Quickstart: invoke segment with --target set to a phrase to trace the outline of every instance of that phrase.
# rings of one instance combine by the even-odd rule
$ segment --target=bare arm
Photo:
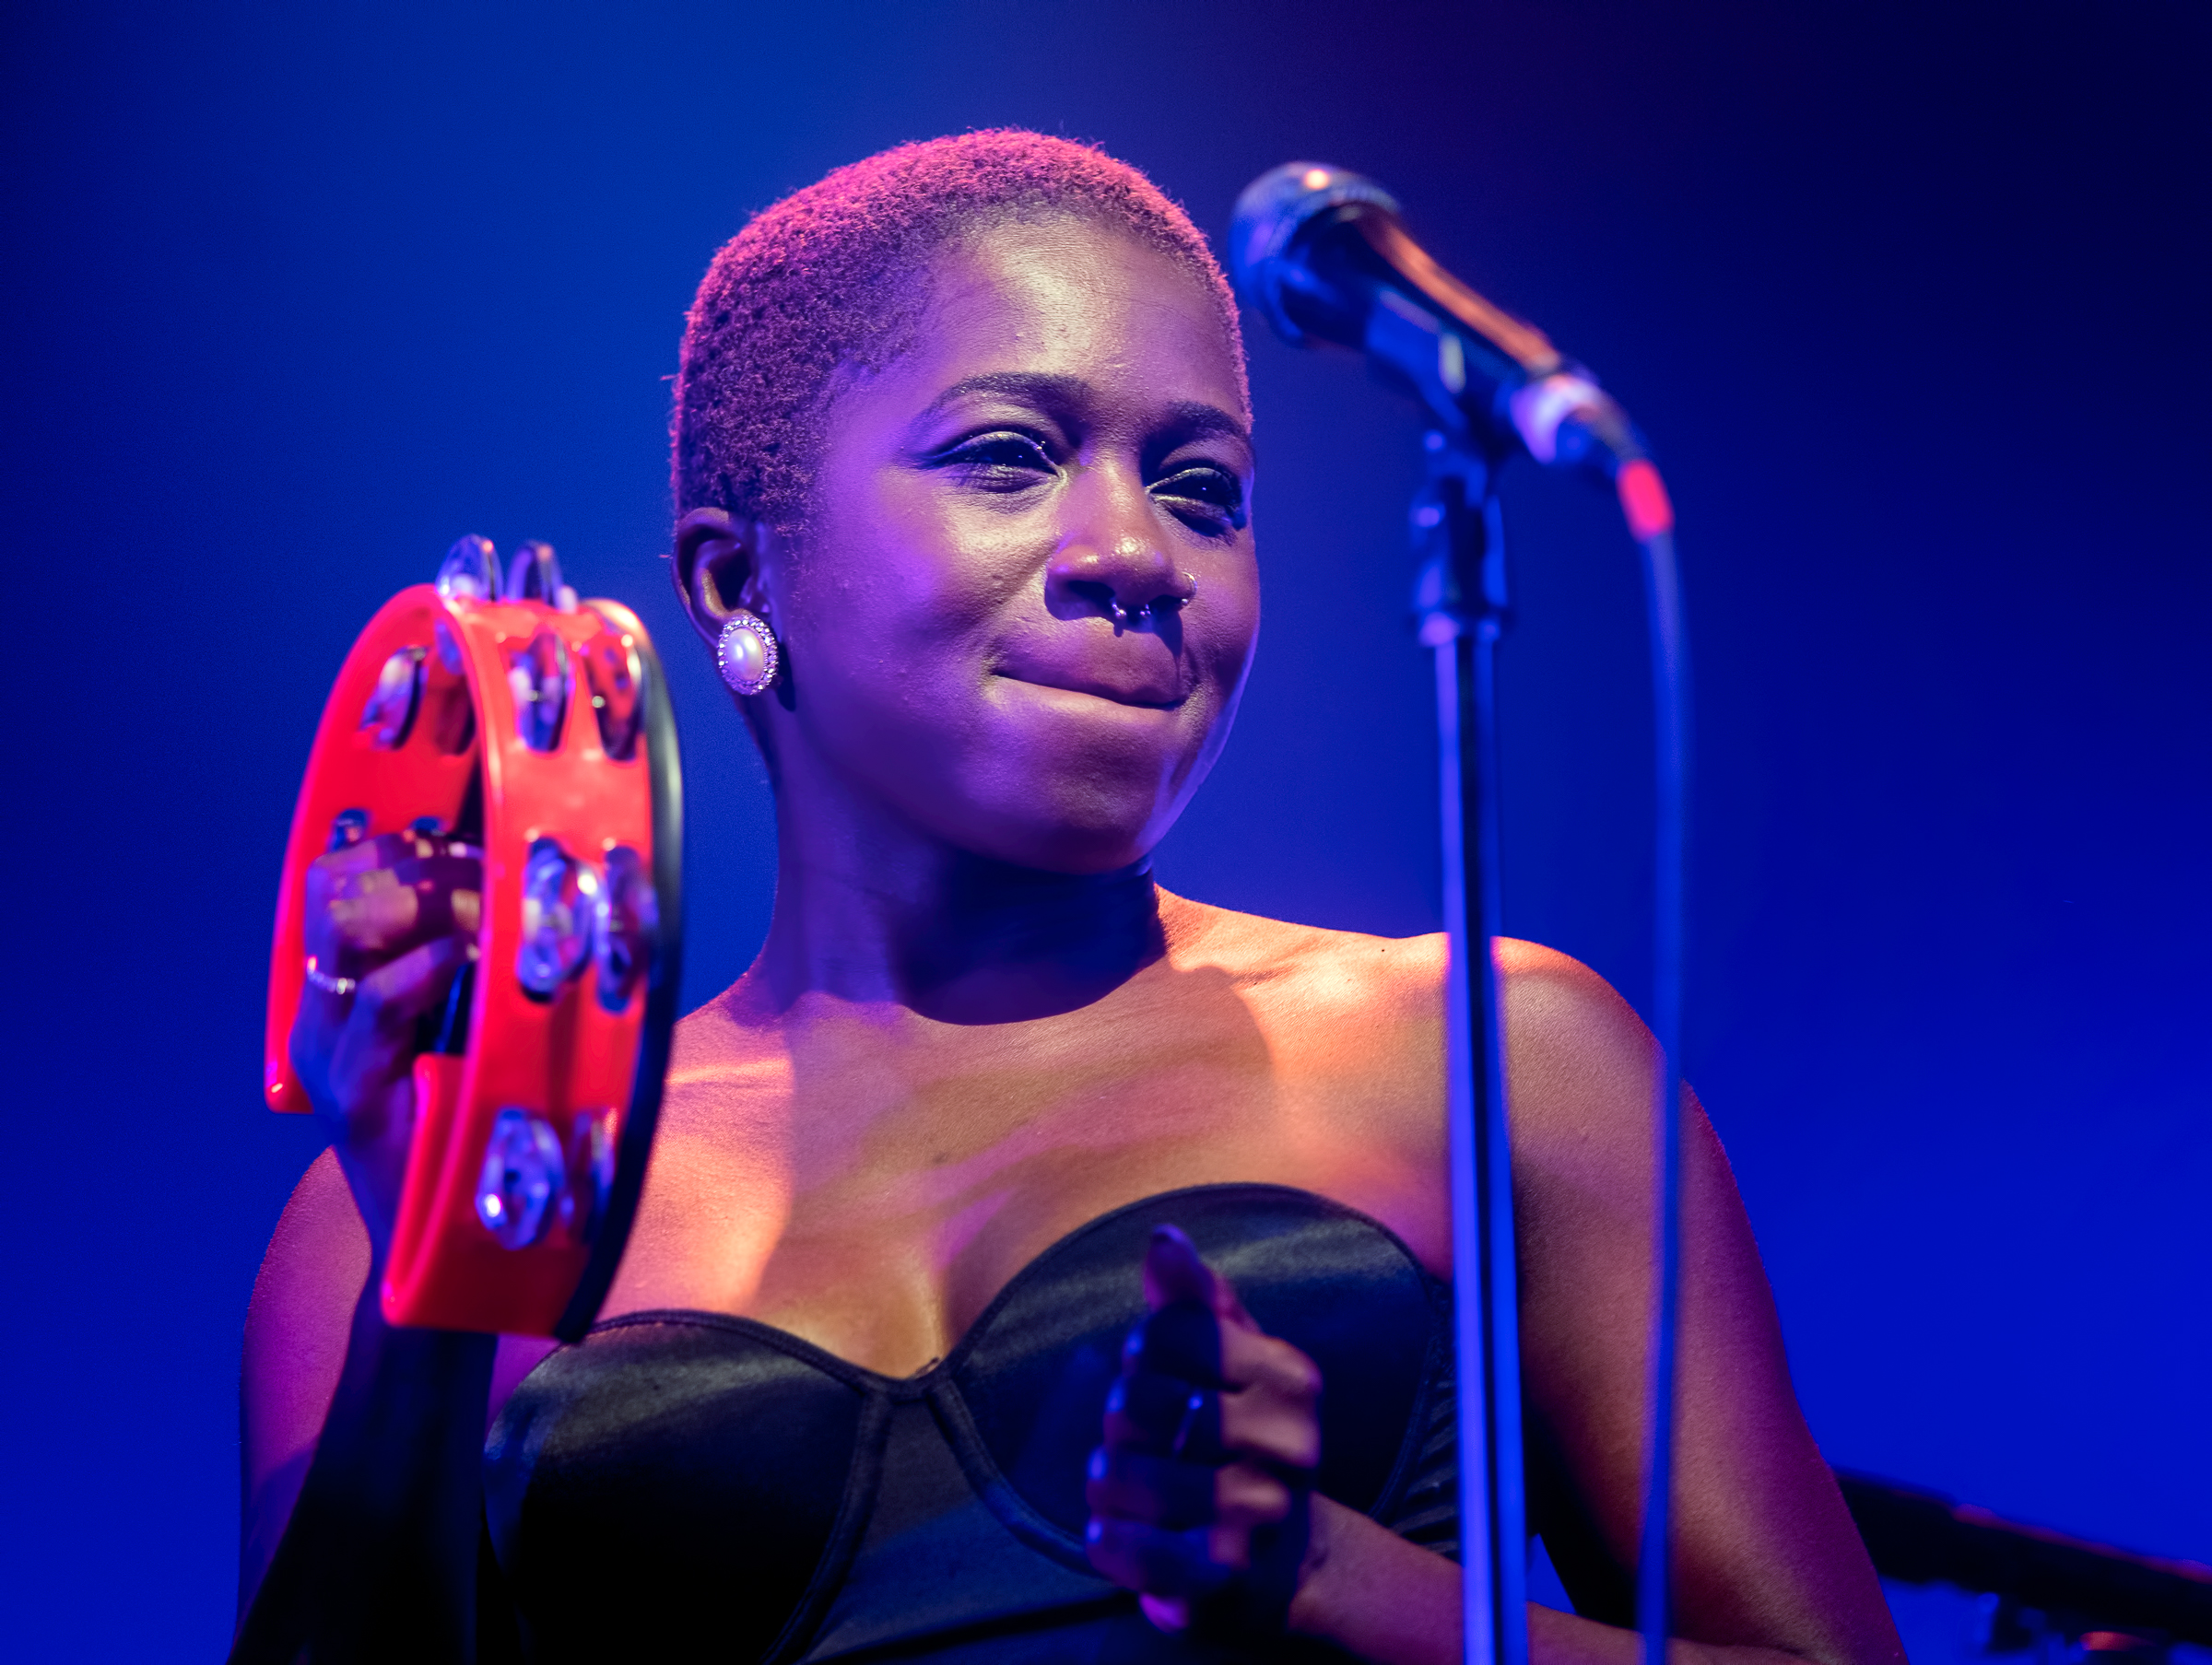
[[[1530,1608],[1531,1649],[1537,1665],[1635,1665],[1633,1574],[1639,1534],[1650,1242],[1652,1038],[1625,1003],[1586,967],[1531,944],[1501,943],[1506,994],[1532,1514],[1581,1615]],[[1680,1449],[1675,1517],[1675,1659],[1688,1665],[1901,1665],[1902,1655],[1871,1564],[1794,1401],[1771,1295],[1733,1178],[1711,1127],[1692,1097],[1685,1103],[1684,1283],[1680,1337]],[[1461,1658],[1460,1570],[1357,1512],[1315,1497],[1307,1552],[1288,1625],[1389,1665],[1449,1665]],[[1433,1129],[1409,1126],[1404,1144],[1417,1150]]]
[[[346,1360],[355,1307],[369,1280],[371,1246],[334,1154],[325,1150],[303,1176],[285,1209],[256,1279],[245,1326],[241,1380],[241,1530],[239,1612],[241,1620],[269,1565],[307,1473]]]
[[[1656,1059],[1648,1032],[1601,979],[1565,956],[1517,944],[1507,946],[1517,1223],[1522,1246],[1523,1353],[1532,1452],[1532,1518],[1580,1611],[1618,1625],[1629,1625],[1640,1522],[1644,1378],[1650,1292],[1651,1080]],[[1684,1104],[1683,1266],[1674,1543],[1676,1633],[1702,1655],[1788,1656],[1823,1665],[1890,1665],[1903,1657],[1872,1565],[1794,1396],[1771,1292],[1733,1177],[1711,1125],[1692,1096]],[[1633,1652],[1633,1637],[1584,1622],[1546,1618],[1542,1629],[1564,1658],[1609,1660]]]
[[[480,1508],[480,1444],[496,1337],[394,1329],[384,1322],[376,1298],[416,1114],[409,1071],[419,1022],[439,1004],[471,954],[478,863],[461,849],[397,834],[335,852],[315,862],[309,881],[308,950],[342,979],[338,989],[309,988],[292,1038],[293,1061],[334,1143],[297,1190],[257,1281],[241,1382],[244,1497],[241,1623],[232,1659],[467,1659],[473,1644],[473,1587]]]
[[[481,1508],[479,1472],[486,1401],[497,1338],[386,1325],[378,1306],[374,1278],[361,1278],[356,1299],[344,1300],[345,1272],[330,1277],[300,1256],[302,1229],[277,1235],[249,1325],[244,1382],[246,1496],[239,1628],[233,1661],[397,1658],[463,1660],[473,1657],[475,1560]],[[294,1198],[312,1217],[318,1190],[335,1189],[337,1205],[351,1209],[342,1181],[311,1173]]]

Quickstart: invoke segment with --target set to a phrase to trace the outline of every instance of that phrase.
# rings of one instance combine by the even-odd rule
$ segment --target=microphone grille
[[[1281,297],[1291,249],[1301,230],[1316,217],[1347,204],[1366,204],[1396,217],[1400,205],[1382,186],[1359,174],[1325,163],[1292,160],[1263,173],[1241,193],[1233,211],[1229,238],[1231,279],[1241,298],[1266,319],[1278,334],[1295,346],[1304,344],[1306,334],[1288,316]]]

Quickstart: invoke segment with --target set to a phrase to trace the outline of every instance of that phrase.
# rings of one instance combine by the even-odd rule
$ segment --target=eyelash
[[[940,464],[963,469],[968,479],[989,489],[1019,490],[1034,481],[1009,477],[1018,474],[1028,475],[1052,472],[1054,467],[1044,443],[1034,436],[1014,431],[998,431],[973,437],[959,443],[937,458]]]
[[[1247,522],[1241,484],[1230,472],[1211,464],[1185,464],[1148,487],[1156,497],[1181,500],[1200,506],[1194,515],[1172,510],[1187,523],[1198,519],[1207,522],[1195,528],[1202,531],[1242,530]]]
[[[938,465],[961,469],[967,481],[986,490],[1011,493],[1039,483],[1037,476],[1056,471],[1045,442],[1031,434],[1002,430],[964,440],[937,457]],[[1193,529],[1216,534],[1243,528],[1246,522],[1241,483],[1228,470],[1207,463],[1187,463],[1147,487]],[[1172,507],[1178,501],[1194,506],[1189,512]]]

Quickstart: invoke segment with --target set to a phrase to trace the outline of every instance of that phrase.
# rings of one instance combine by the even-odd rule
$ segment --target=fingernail
[[[1094,1449],[1089,1458],[1088,1470],[1089,1479],[1101,1480],[1106,1476],[1108,1464],[1107,1454],[1102,1447]]]
[[[1102,1539],[1102,1522],[1095,1517],[1088,1521],[1086,1528],[1086,1539],[1088,1543],[1096,1544]]]
[[[1144,1595],[1140,1599],[1140,1608],[1156,1628],[1171,1633],[1187,1629],[1191,1622],[1188,1604],[1183,1600]]]

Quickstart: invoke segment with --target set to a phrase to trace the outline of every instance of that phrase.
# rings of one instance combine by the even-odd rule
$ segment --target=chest
[[[640,1218],[608,1313],[664,1307],[724,1312],[770,1322],[886,1374],[901,1375],[940,1356],[1022,1267],[1074,1228],[1136,1199],[1194,1185],[1257,1180],[1332,1197],[1381,1219],[1431,1260],[1448,1237],[1440,1162],[1404,1129],[1441,1124],[1428,1071],[1377,1068],[1375,1047],[1355,1020],[1284,1029],[1244,1001],[1219,1002],[1187,988],[1173,1005],[990,1028],[873,1032],[862,1026],[769,1048],[678,1050]]]

